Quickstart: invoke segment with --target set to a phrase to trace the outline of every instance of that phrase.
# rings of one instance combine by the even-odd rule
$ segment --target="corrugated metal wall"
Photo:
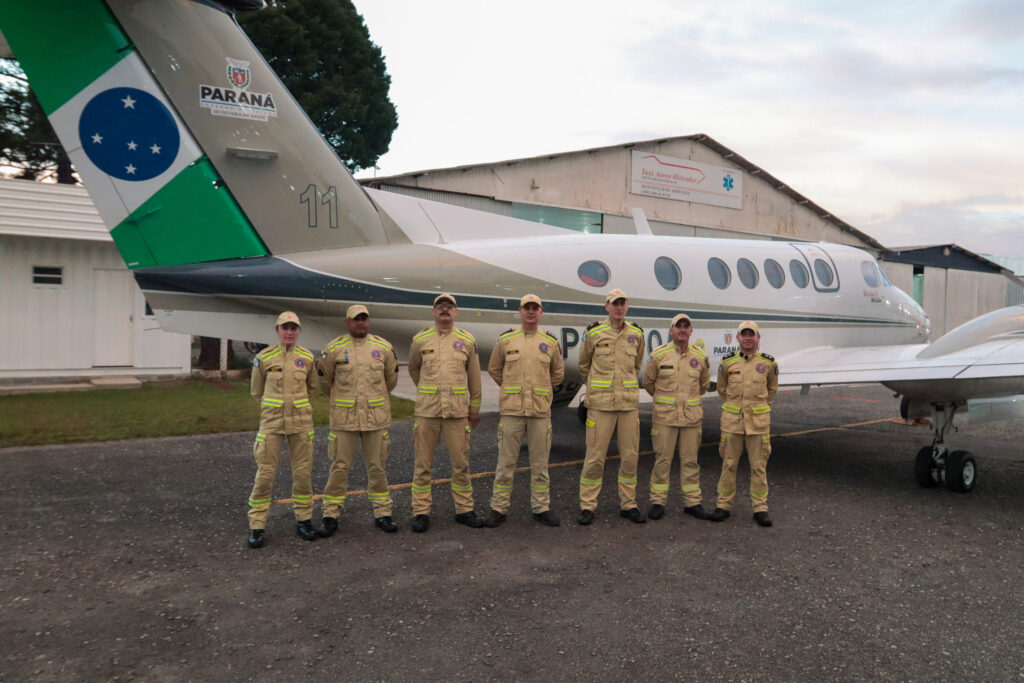
[[[0,178],[0,234],[25,235],[72,238],[78,240],[112,241],[109,234],[84,187]]]

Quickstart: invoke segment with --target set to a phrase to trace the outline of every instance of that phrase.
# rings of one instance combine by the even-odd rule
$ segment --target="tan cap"
[[[445,300],[449,300],[454,306],[458,306],[456,300],[454,296],[448,293],[442,293],[437,296],[434,300],[435,307],[439,302]]]
[[[625,299],[628,301],[628,297],[624,290],[617,288],[608,292],[606,296],[606,304],[614,301],[620,298]]]
[[[352,319],[356,318],[359,314],[366,314],[369,318],[369,312],[367,308],[363,305],[359,304],[351,305],[347,310],[346,317],[348,319]]]
[[[679,320],[685,320],[692,325],[692,321],[688,315],[684,313],[680,313],[675,315],[670,323],[670,327],[674,327]]]
[[[288,323],[293,323],[301,327],[301,324],[297,315],[293,312],[289,311],[285,311],[279,315],[276,322],[276,327]]]
[[[520,303],[520,309],[528,303],[534,303],[541,307],[542,307],[542,302],[540,298],[534,294],[526,294],[521,298]]]
[[[758,326],[755,322],[749,321],[744,321],[738,326],[737,331],[737,337],[743,330],[748,329],[752,330],[755,334],[759,334],[759,330]]]

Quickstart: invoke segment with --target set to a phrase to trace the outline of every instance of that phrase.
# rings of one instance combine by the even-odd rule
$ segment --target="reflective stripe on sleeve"
[[[753,414],[757,414],[756,415],[768,413],[771,411],[771,407],[768,404],[763,406],[756,406],[752,408]]]
[[[465,386],[453,386],[451,390],[453,394],[459,395],[468,393],[468,388]]]
[[[355,398],[338,398],[334,400],[334,405],[338,407],[355,407]]]
[[[293,401],[293,407],[297,408],[308,407],[310,406],[310,401],[307,399],[298,399]]]
[[[692,398],[687,400],[687,406],[699,406],[701,403],[701,399],[702,398],[698,397],[696,398]]]
[[[727,403],[723,403],[722,408],[724,411],[734,414],[739,414],[740,410],[739,406]]]
[[[591,386],[598,388],[610,388],[612,383],[611,380],[596,380],[592,379],[590,382]]]
[[[503,388],[504,393],[509,394],[517,394],[521,392],[521,386],[508,386]]]
[[[386,397],[380,397],[368,399],[367,403],[371,407],[375,407],[384,405],[386,401]]]
[[[436,394],[439,389],[435,386],[418,386],[418,393],[425,394]]]
[[[673,405],[676,403],[676,399],[672,397],[662,396],[655,396],[655,402],[660,404]]]
[[[276,399],[268,397],[264,397],[262,400],[262,405],[266,406],[275,407],[283,407],[284,401],[281,399]]]

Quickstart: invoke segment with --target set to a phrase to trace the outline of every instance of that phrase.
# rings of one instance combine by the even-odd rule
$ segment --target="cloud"
[[[1010,43],[1024,38],[1024,4],[1017,0],[972,0],[962,4],[952,11],[942,28],[943,35],[959,37],[970,36],[998,43]]]

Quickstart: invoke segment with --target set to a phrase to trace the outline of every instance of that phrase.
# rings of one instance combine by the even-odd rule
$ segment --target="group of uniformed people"
[[[641,377],[644,354],[644,330],[626,320],[628,296],[619,288],[606,295],[607,320],[591,324],[582,338],[578,368],[586,385],[586,455],[580,478],[578,524],[593,523],[609,442],[615,435],[620,453],[618,484],[621,516],[637,523],[665,516],[672,460],[679,452],[684,512],[702,520],[722,521],[729,517],[735,493],[736,468],[745,446],[750,464],[750,497],[756,522],[768,527],[766,466],[770,448],[770,406],[778,389],[778,365],[758,348],[760,337],[756,322],[743,322],[737,330],[739,350],[723,359],[716,384],[723,401],[720,452],[723,460],[716,507],[709,515],[702,506],[697,455],[701,438],[701,396],[711,385],[706,351],[689,343],[693,324],[684,312],[671,319],[670,341],[654,350]],[[292,463],[292,496],[298,536],[311,541],[335,534],[346,498],[349,470],[358,445],[362,445],[368,472],[367,494],[372,504],[376,526],[388,533],[397,531],[386,473],[391,415],[389,392],[397,385],[398,363],[393,345],[370,332],[369,310],[359,303],[347,308],[347,333],[327,343],[317,364],[312,353],[297,343],[301,323],[294,312],[283,312],[276,321],[279,344],[263,349],[254,359],[250,391],[261,403],[261,420],[254,447],[258,473],[249,499],[249,546],[263,546],[274,477],[283,442],[287,437]],[[561,523],[550,507],[548,466],[551,441],[551,404],[554,390],[565,377],[559,340],[538,327],[544,309],[537,295],[523,295],[518,309],[521,325],[502,334],[491,355],[486,371],[500,387],[497,464],[488,516],[475,514],[469,466],[471,431],[478,425],[481,402],[480,364],[475,337],[455,325],[459,307],[453,294],[440,294],[432,305],[434,324],[413,336],[407,370],[418,389],[414,417],[413,532],[428,531],[432,498],[431,467],[440,438],[444,437],[451,463],[451,491],[456,507],[455,521],[473,528],[501,526],[508,514],[515,467],[523,437],[529,446],[532,518],[551,527]],[[316,386],[330,396],[329,477],[324,490],[321,526],[313,528],[312,460],[314,431],[309,395]],[[639,425],[638,409],[640,384],[654,399],[652,437],[656,458],[650,481],[650,505],[645,517],[636,502]]]

